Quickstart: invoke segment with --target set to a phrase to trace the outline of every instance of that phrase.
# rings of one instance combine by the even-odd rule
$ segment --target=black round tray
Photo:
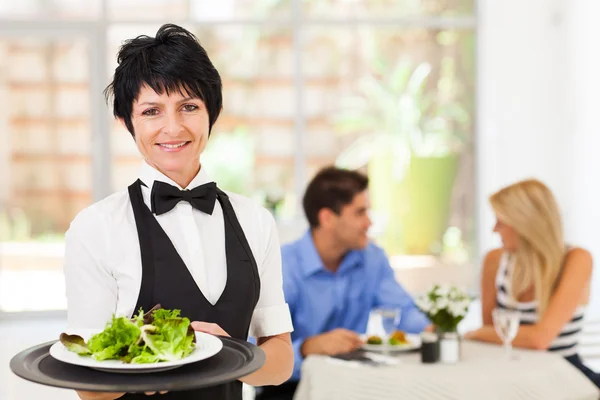
[[[56,341],[44,343],[25,350],[14,356],[10,362],[10,369],[17,375],[27,380],[41,384],[56,387],[87,391],[112,392],[176,391],[197,389],[213,386],[232,381],[258,370],[265,363],[265,355],[262,349],[248,342],[227,337],[219,337],[223,343],[223,349],[215,355],[207,359],[166,371],[140,374],[104,372],[85,367],[64,363],[53,358],[49,353],[49,349]]]

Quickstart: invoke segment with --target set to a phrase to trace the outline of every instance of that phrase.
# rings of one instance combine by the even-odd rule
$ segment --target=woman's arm
[[[483,325],[492,325],[492,311],[496,306],[496,277],[503,251],[503,249],[495,249],[489,252],[488,252],[484,259],[480,283],[481,297],[481,308]]]
[[[513,346],[526,348],[543,350],[548,349],[552,342],[558,335],[564,326],[571,320],[576,309],[582,302],[582,296],[591,279],[593,261],[590,252],[578,248],[570,251],[567,256],[563,272],[556,290],[551,299],[547,309],[537,324],[521,326],[513,342]],[[492,324],[486,324],[484,327],[466,334],[464,338],[496,343],[502,343]]]
[[[116,311],[118,292],[117,282],[111,273],[109,257],[112,253],[110,243],[111,233],[106,224],[105,217],[92,207],[82,210],[73,221],[65,235],[65,247],[64,270],[67,304],[67,320],[69,328],[97,328],[102,329]]]
[[[107,268],[108,262],[107,257],[110,253],[108,242],[108,235],[104,219],[92,208],[87,208],[80,212],[72,222],[65,236],[65,247],[64,268],[67,302],[68,328],[102,328],[116,310],[117,284]],[[113,400],[122,397],[125,393],[94,392],[76,391],[81,400]]]
[[[117,298],[117,283],[111,273],[109,266],[110,262],[108,258],[111,253],[109,241],[111,233],[107,226],[105,217],[91,207],[81,211],[73,221],[65,235],[65,247],[64,270],[67,300],[67,310],[68,329],[77,328],[103,328],[116,310]],[[114,400],[121,397],[126,393],[76,391],[81,400]]]
[[[266,358],[265,364],[257,371],[239,379],[243,382],[253,386],[280,385],[286,381],[291,377],[294,365],[294,357],[290,333],[284,333],[267,337],[260,337],[257,341],[258,346],[265,352]],[[226,336],[231,336],[226,332],[217,324],[197,321],[191,322],[194,330],[220,336]]]
[[[290,333],[283,334],[267,337],[258,338],[257,344],[266,353],[266,362],[260,369],[255,372],[240,379],[244,383],[254,386],[279,385],[287,381],[292,375],[294,364],[294,357]]]

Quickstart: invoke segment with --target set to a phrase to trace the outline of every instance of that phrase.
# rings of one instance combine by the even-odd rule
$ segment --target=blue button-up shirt
[[[290,381],[298,381],[300,377],[300,368],[303,360],[300,350],[301,345],[308,337],[327,332],[337,328],[343,328],[360,333],[365,333],[371,309],[379,307],[396,307],[401,309],[401,317],[398,329],[410,333],[420,333],[430,322],[416,307],[411,297],[396,280],[393,271],[383,250],[371,243],[365,249],[349,251],[344,257],[337,271],[333,273],[326,269],[315,247],[310,230],[301,239],[282,247],[282,266],[285,297],[291,312],[294,329],[291,335],[295,354],[294,371]]]

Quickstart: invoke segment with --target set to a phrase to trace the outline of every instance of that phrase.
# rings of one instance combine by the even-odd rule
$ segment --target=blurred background
[[[224,110],[214,129],[202,163],[222,188],[245,194],[271,210],[278,224],[282,244],[298,238],[307,227],[300,205],[305,185],[319,168],[331,164],[364,170],[370,178],[374,241],[384,247],[402,284],[416,294],[436,280],[460,284],[477,293],[481,256],[500,242],[492,232],[494,219],[486,199],[493,191],[520,178],[534,177],[546,182],[560,200],[568,242],[586,248],[600,258],[600,167],[597,107],[600,90],[600,60],[595,43],[600,34],[598,0],[18,0],[0,0],[0,280],[0,320],[53,315],[61,323],[66,305],[62,269],[64,233],[73,217],[83,208],[130,184],[136,177],[141,159],[130,135],[113,118],[102,94],[116,66],[116,53],[123,40],[143,34],[153,35],[161,24],[172,21],[195,32],[224,80]],[[595,272],[589,318],[598,317],[600,276]]]
[[[600,224],[600,186],[594,178],[600,162],[594,153],[600,142],[596,129],[595,102],[600,85],[598,56],[589,47],[598,30],[590,16],[600,8],[594,1],[531,0],[527,2],[458,0],[167,0],[25,0],[15,3],[4,0],[0,1],[0,192],[0,313],[65,309],[62,269],[63,236],[71,220],[83,207],[129,185],[135,178],[141,159],[129,134],[113,119],[102,94],[116,66],[116,53],[123,40],[143,34],[153,35],[163,22],[179,23],[197,34],[224,79],[224,112],[216,125],[203,163],[221,187],[252,197],[275,214],[283,244],[298,237],[307,226],[299,203],[306,183],[320,167],[331,164],[364,170],[371,177],[372,238],[385,248],[404,284],[414,291],[422,290],[432,276],[442,275],[476,290],[481,254],[499,243],[491,231],[494,222],[486,197],[503,185],[528,176],[544,180],[560,199],[569,241],[597,253],[596,227]]]
[[[101,94],[116,66],[116,53],[123,40],[143,34],[153,35],[163,22],[176,22],[195,32],[224,79],[224,112],[215,127],[203,164],[222,188],[250,196],[273,212],[279,224],[282,243],[295,239],[307,228],[299,203],[306,183],[320,167],[332,164],[362,169],[369,174],[374,227],[371,235],[393,258],[395,267],[435,266],[442,262],[462,266],[476,259],[475,186],[476,11],[474,0],[324,0],[116,1],[38,0],[4,4],[0,9],[1,94],[0,123],[3,139],[0,200],[0,311],[9,312],[65,309],[62,261],[64,232],[75,215],[85,206],[129,185],[136,179],[141,158],[129,133],[114,120]]]

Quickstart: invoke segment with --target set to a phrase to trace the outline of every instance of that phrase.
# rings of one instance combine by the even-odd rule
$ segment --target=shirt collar
[[[310,228],[302,237],[299,241],[300,252],[303,262],[301,263],[304,275],[307,277],[319,271],[325,269],[321,258],[316,249],[312,236]]]
[[[302,236],[299,242],[300,253],[303,260],[302,264],[303,273],[306,278],[322,270],[326,270],[314,243],[310,229]],[[345,255],[337,272],[340,273],[350,268],[360,265],[362,258],[362,250],[352,250]]]
[[[181,190],[186,189],[192,189],[206,183],[212,182],[207,172],[205,167],[201,167],[198,173],[186,188],[181,187],[171,179],[150,165],[144,160],[141,165],[139,173],[139,179],[150,189],[152,188],[154,181],[160,181],[174,186]]]

